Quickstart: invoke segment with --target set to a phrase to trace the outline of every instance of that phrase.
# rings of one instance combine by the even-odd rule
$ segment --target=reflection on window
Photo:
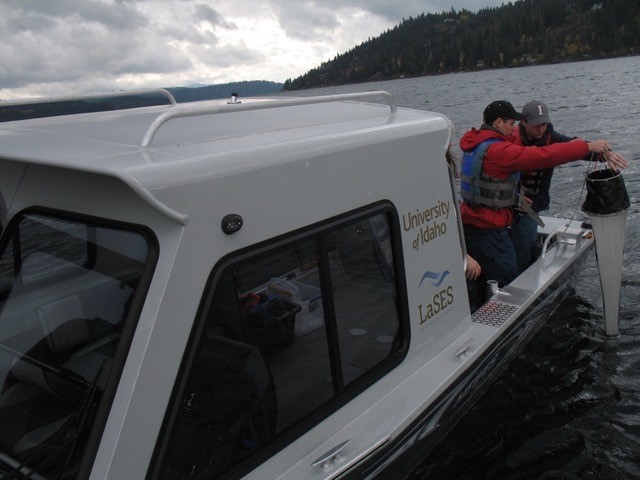
[[[0,425],[0,478],[74,478],[83,454],[119,341],[122,327],[148,255],[147,241],[140,233],[43,215],[23,215],[6,233],[9,240],[0,257]]]
[[[397,346],[399,323],[397,315],[389,232],[383,217],[379,216],[344,227],[335,232],[336,254],[342,261],[333,265],[331,269],[335,287],[334,291],[335,311],[340,346],[342,374],[346,385],[369,371],[388,357]]]
[[[64,269],[85,264],[88,260],[87,226],[63,220],[33,215],[24,218],[15,230],[11,238],[11,242],[8,247],[11,251],[0,260],[0,274],[2,278],[2,288],[10,288],[16,275],[16,268],[20,267],[20,282],[33,282],[43,277],[50,277],[56,273],[63,273]],[[17,263],[13,251],[14,245],[18,247],[20,257]]]
[[[210,306],[203,320],[201,334],[192,355],[192,363],[181,391],[165,452],[161,456],[165,461],[160,477],[167,479],[182,475],[216,479],[323,408],[330,413],[332,404],[337,407],[351,385],[368,373],[374,372],[400,349],[402,339],[396,297],[390,226],[385,213],[328,228],[320,234],[237,259],[223,269],[210,297]]]

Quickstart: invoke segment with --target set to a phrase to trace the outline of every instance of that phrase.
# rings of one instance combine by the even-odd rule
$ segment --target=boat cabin
[[[573,262],[591,246],[582,229],[574,229],[568,241],[553,248],[486,308],[471,316],[464,277],[464,249],[454,186],[444,158],[454,127],[443,114],[399,108],[384,91],[322,97],[222,100],[0,122],[0,477],[22,479],[313,479],[374,477],[403,455],[403,446],[444,433],[518,344],[530,335],[535,322],[523,322],[556,304],[560,294],[548,294],[550,287],[563,284]]]

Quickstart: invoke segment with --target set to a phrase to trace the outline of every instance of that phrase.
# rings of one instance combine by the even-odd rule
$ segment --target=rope
[[[579,206],[583,200],[583,196],[586,184],[586,177],[591,171],[595,171],[598,164],[603,163],[607,165],[606,169],[611,169],[611,168],[603,154],[598,154],[595,160],[591,157],[592,159],[588,162],[585,175],[585,179],[582,183],[581,191],[577,203],[569,220],[564,229],[564,233],[566,232],[570,225],[574,220],[578,210]]]

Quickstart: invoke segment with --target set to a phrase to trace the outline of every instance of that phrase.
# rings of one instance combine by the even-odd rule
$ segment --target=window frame
[[[172,429],[179,414],[180,403],[206,328],[208,314],[211,310],[214,297],[224,273],[229,269],[254,257],[276,252],[306,242],[320,243],[320,262],[325,263],[328,257],[328,251],[326,239],[331,232],[381,214],[387,219],[389,230],[393,260],[396,309],[402,340],[397,350],[379,364],[345,387],[342,380],[339,342],[337,332],[333,298],[327,298],[333,308],[325,312],[325,322],[330,333],[327,337],[333,382],[336,387],[336,377],[340,378],[341,388],[336,388],[332,397],[325,405],[307,415],[272,440],[269,444],[228,471],[220,479],[235,478],[247,474],[335,412],[402,363],[408,352],[411,335],[400,220],[395,206],[389,200],[383,200],[282,235],[248,246],[228,254],[215,263],[204,287],[202,296],[167,408],[147,476],[148,480],[157,479],[164,464],[163,459],[171,437]],[[321,270],[322,286],[331,287],[330,270],[326,265]],[[333,296],[332,287],[323,290],[323,295]]]
[[[118,345],[98,408],[95,413],[93,423],[85,444],[75,479],[82,480],[89,478],[92,471],[96,455],[117,390],[118,385],[127,359],[140,316],[159,258],[160,246],[156,235],[148,226],[46,207],[32,206],[18,212],[9,221],[0,238],[0,256],[4,254],[10,242],[14,242],[14,232],[18,232],[20,221],[30,215],[37,215],[84,224],[89,227],[117,229],[139,234],[146,241],[147,254],[137,287],[123,325]],[[92,270],[97,260],[97,247],[91,244],[95,240],[92,235],[87,235],[87,262],[81,266]],[[16,252],[12,252],[15,260]],[[35,284],[40,284],[39,279]]]
[[[71,221],[79,224],[83,223],[87,234],[85,238],[86,244],[86,248],[84,252],[84,262],[73,265],[87,269],[92,269],[96,261],[96,248],[89,232],[89,222],[77,221],[78,217],[49,209],[40,209],[28,208],[16,214],[11,220],[3,233],[2,241],[0,244],[0,256],[4,255],[9,246],[13,249],[12,256],[12,275],[14,283],[18,281],[17,271],[22,270],[24,262],[21,240],[21,228],[22,221],[34,216],[48,217],[55,220],[66,221]],[[54,280],[63,280],[67,277],[67,273],[63,271],[55,273],[48,277],[40,279],[30,280],[28,283],[28,288],[37,289],[39,285],[48,283]],[[24,279],[20,279],[25,288]]]

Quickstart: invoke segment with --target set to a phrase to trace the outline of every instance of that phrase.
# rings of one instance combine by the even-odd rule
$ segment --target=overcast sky
[[[400,23],[403,19],[423,13],[467,9],[475,12],[484,7],[501,6],[502,0],[279,0],[0,0],[0,99],[102,92],[131,89],[213,84],[247,80],[267,80],[279,82],[294,78]]]

